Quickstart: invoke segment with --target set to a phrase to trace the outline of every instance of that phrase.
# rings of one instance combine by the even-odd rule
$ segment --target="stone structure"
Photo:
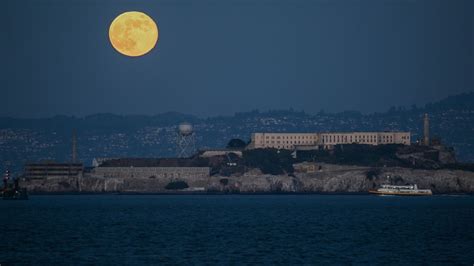
[[[240,157],[242,157],[242,150],[224,149],[208,149],[204,150],[201,150],[199,156],[199,157],[206,158],[212,157],[215,156],[223,156],[231,154],[234,154]]]
[[[102,157],[100,158],[94,158],[92,161],[92,165],[93,167],[97,167],[101,165],[101,164],[105,162],[119,159],[118,157],[114,158],[110,157],[111,158],[106,158]]]
[[[297,173],[293,176],[283,175],[266,175],[255,169],[247,172],[243,175],[227,176],[214,176],[203,178],[196,178],[184,179],[192,187],[204,187],[208,192],[229,193],[277,193],[286,192],[309,193],[335,193],[354,192],[365,193],[371,189],[387,182],[387,176],[395,177],[397,184],[416,184],[421,188],[431,188],[434,193],[474,193],[474,172],[470,171],[452,170],[445,169],[441,170],[430,170],[389,167],[380,168],[372,177],[367,176],[369,171],[373,171],[372,167],[365,167],[345,165],[317,164],[323,169],[314,172],[310,171]],[[174,193],[180,193],[180,191],[171,191],[163,188],[168,184],[168,180],[150,179],[91,178],[80,179],[79,184],[82,188],[82,192],[90,193],[115,192],[151,193],[155,192]],[[77,180],[70,178],[59,181],[54,179],[42,180],[21,180],[20,186],[28,189],[32,193],[75,193],[80,192]],[[224,178],[228,180],[226,185],[220,181]]]
[[[260,148],[273,148],[294,150],[313,149],[317,149],[322,148],[329,149],[338,144],[365,144],[370,145],[393,144],[397,144],[410,145],[410,132],[332,132],[328,133],[253,133],[251,137],[251,144],[247,147],[251,149]]]
[[[40,163],[29,163],[25,165],[24,178],[29,179],[40,179],[63,178],[79,178],[83,176],[84,167],[82,163],[65,163],[45,162]]]
[[[296,173],[313,173],[322,169],[320,164],[317,164],[313,162],[304,162],[302,163],[294,164],[293,166]]]
[[[251,142],[247,147],[251,149],[260,148],[275,148],[290,149],[294,149],[299,146],[305,146],[317,148],[319,141],[319,133],[252,133],[251,138]]]
[[[204,178],[210,176],[210,167],[97,167],[92,172],[93,176],[97,176],[107,178],[161,178],[159,179],[165,178],[169,179],[182,178]]]

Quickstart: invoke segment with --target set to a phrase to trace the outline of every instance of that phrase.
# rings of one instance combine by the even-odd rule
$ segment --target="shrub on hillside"
[[[267,149],[254,149],[250,150],[243,151],[243,157],[245,166],[254,168],[258,168],[265,174],[279,175],[286,173],[294,173],[294,169],[293,166],[294,160],[291,155],[291,151],[287,150]]]
[[[366,179],[371,181],[379,175],[381,174],[381,172],[379,168],[373,168],[371,169],[366,172]]]
[[[172,181],[166,185],[165,188],[165,189],[170,190],[179,190],[184,189],[189,187],[187,183],[183,181]]]
[[[247,144],[242,140],[240,139],[231,139],[228,143],[226,147],[226,148],[231,149],[241,149],[245,148]]]
[[[307,161],[313,161],[337,164],[362,165],[365,166],[405,166],[406,164],[399,159],[396,154],[401,145],[378,145],[378,146],[358,144],[346,144],[342,145],[336,145],[333,150],[320,150],[298,151],[297,158],[298,162]]]
[[[227,178],[223,178],[219,180],[220,183],[225,186],[228,185],[229,181]]]

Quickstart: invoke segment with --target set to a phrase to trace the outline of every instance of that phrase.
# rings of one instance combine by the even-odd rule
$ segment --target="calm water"
[[[162,196],[158,195],[144,196],[94,195],[90,196],[32,196],[29,201],[0,201],[1,224],[0,263],[5,264],[31,263],[40,264],[50,264],[56,262],[63,264],[164,264],[168,263],[189,264],[343,264],[352,262],[358,264],[449,264],[458,263],[471,266],[474,262],[474,196],[438,196],[423,198],[360,196],[296,195]]]

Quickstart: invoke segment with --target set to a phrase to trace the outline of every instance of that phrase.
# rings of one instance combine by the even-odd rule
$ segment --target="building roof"
[[[207,152],[240,152],[244,150],[246,148],[208,148],[204,149],[200,149],[199,151],[200,153]]]
[[[118,159],[114,159],[105,161],[98,167],[208,167],[207,161],[201,159],[175,158],[120,158]]]
[[[36,162],[34,163],[27,163],[26,162],[25,167],[83,167],[83,164],[81,163],[75,163],[69,162],[71,163],[66,162],[62,163],[56,162]]]

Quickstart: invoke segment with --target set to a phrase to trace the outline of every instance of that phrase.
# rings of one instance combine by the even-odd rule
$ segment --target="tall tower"
[[[189,157],[193,155],[195,151],[195,134],[193,128],[191,124],[184,122],[186,123],[182,123],[178,126],[177,137],[177,157],[180,158],[185,158]]]
[[[429,130],[430,130],[429,122],[429,118],[427,113],[424,114],[424,120],[423,118],[424,124],[424,128],[423,143],[425,146],[429,146],[430,144],[430,134]]]
[[[76,163],[77,161],[77,143],[76,130],[73,130],[72,137],[72,163]]]

